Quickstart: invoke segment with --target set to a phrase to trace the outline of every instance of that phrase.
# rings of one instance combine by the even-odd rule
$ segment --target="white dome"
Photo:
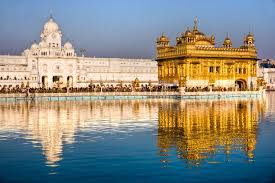
[[[21,54],[23,55],[27,55],[31,52],[30,51],[29,49],[25,49],[23,53]]]
[[[27,53],[30,51],[29,49],[25,49],[24,52]]]
[[[59,27],[57,23],[55,22],[54,21],[51,17],[48,21],[48,22],[45,23],[44,28],[44,32],[49,32],[47,33],[55,32],[59,30]]]
[[[71,43],[67,41],[64,45],[64,48],[67,49],[72,49],[73,47]]]
[[[42,48],[46,48],[47,47],[47,43],[43,41],[42,40],[39,44],[40,47]]]
[[[34,42],[31,47],[32,50],[35,50],[39,48],[39,46]]]

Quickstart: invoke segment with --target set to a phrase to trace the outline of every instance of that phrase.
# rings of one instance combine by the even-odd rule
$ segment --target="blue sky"
[[[72,41],[78,51],[83,48],[87,50],[87,55],[99,57],[147,58],[154,58],[155,54],[155,42],[157,37],[164,31],[173,42],[178,35],[188,27],[192,27],[194,18],[197,16],[199,20],[199,29],[206,34],[215,34],[217,45],[221,45],[227,33],[228,32],[233,41],[233,45],[238,47],[242,44],[243,36],[250,31],[255,35],[259,58],[275,58],[275,0],[1,0],[0,5],[0,53],[19,53],[29,46],[33,40],[39,40],[40,33],[51,12],[62,29],[64,41],[68,39]]]

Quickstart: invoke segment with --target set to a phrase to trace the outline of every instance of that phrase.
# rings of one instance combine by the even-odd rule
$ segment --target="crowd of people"
[[[203,92],[218,91],[237,91],[235,90],[240,91],[247,91],[249,90],[245,88],[231,87],[225,88],[227,87],[186,87],[185,91],[188,92]]]
[[[46,88],[44,87],[36,88],[17,86],[15,87],[3,85],[5,86],[0,86],[0,94],[11,93],[65,93],[71,93],[92,92],[176,92],[180,89],[176,86],[154,85],[141,84],[141,85],[137,87],[130,84],[120,85],[111,85],[113,84],[108,85],[92,84],[94,85],[89,85],[89,87],[78,87],[80,88],[72,87],[60,87]],[[187,92],[200,92],[221,91],[236,91],[235,87],[226,88],[220,87],[185,87],[184,91]],[[241,89],[237,88],[238,91],[243,91],[248,89]]]
[[[113,86],[115,85],[102,85],[96,84],[98,85],[91,85],[88,87],[56,87],[50,88],[42,87],[38,88],[26,87],[22,87],[18,86],[14,87],[10,85],[11,86],[5,86],[7,85],[1,86],[0,84],[0,93],[4,94],[7,93],[28,93],[26,92],[33,93],[70,93],[91,92],[133,92],[131,91],[140,92],[158,92],[163,91],[163,87],[158,85],[154,86],[144,85],[143,84],[138,87],[134,87],[130,84],[120,85]],[[177,90],[171,88],[166,90],[167,91],[175,91]]]

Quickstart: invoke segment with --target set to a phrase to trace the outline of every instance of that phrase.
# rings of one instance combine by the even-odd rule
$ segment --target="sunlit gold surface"
[[[215,44],[215,36],[207,36],[198,30],[198,23],[195,19],[193,30],[187,29],[187,31],[182,33],[181,36],[176,39],[176,46],[170,46],[170,41],[164,34],[159,38],[157,40],[157,50],[156,59],[158,62],[158,74],[160,82],[178,84],[184,86],[190,81],[194,81],[188,86],[200,86],[202,81],[207,84],[217,86],[221,85],[231,87],[232,85],[223,81],[233,80],[233,85],[234,87],[234,81],[238,80],[242,80],[247,87],[249,87],[250,83],[248,83],[251,77],[256,77],[257,63],[257,52],[254,43],[254,37],[250,32],[244,39],[244,44],[238,48],[233,48],[231,39],[227,36],[224,41],[223,47],[217,47]]]
[[[177,101],[164,103],[160,106],[159,111],[158,147],[160,148],[160,154],[164,157],[163,161],[168,162],[169,150],[174,147],[177,151],[178,158],[184,159],[191,163],[197,164],[203,159],[208,158],[222,151],[227,155],[231,154],[232,150],[240,149],[246,154],[249,159],[253,158],[256,146],[258,123],[265,108],[265,103],[261,100],[229,100],[225,101],[216,101],[194,102]]]

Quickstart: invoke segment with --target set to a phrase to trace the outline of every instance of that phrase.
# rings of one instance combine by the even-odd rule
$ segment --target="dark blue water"
[[[275,182],[275,103],[275,94],[271,93],[261,99],[235,99],[229,100],[195,101],[162,99],[146,100],[89,101],[0,103],[0,182],[121,182]]]

